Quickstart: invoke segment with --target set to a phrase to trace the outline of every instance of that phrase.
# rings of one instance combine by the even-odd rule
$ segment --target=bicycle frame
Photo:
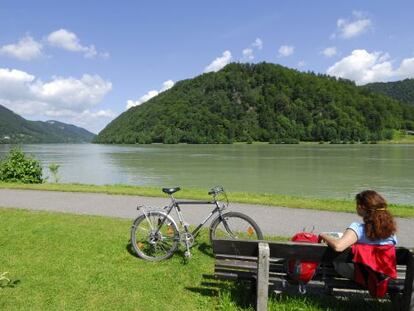
[[[220,218],[222,215],[221,211],[225,208],[220,207],[216,200],[212,201],[176,201],[174,197],[171,194],[171,204],[163,209],[167,209],[166,214],[170,215],[171,211],[174,209],[177,215],[180,224],[184,229],[186,233],[191,233],[195,237],[197,236],[200,230],[205,224],[208,220],[212,218],[212,216],[218,213]],[[215,205],[215,207],[205,219],[191,232],[189,232],[187,222],[186,224],[181,211],[180,205]],[[164,223],[166,218],[165,217],[161,223],[160,222],[159,228]]]
[[[184,255],[187,259],[191,257],[191,253],[190,248],[194,245],[195,239],[199,234],[203,226],[209,221],[213,219],[210,224],[210,239],[213,240],[223,232],[229,237],[233,239],[243,238],[244,235],[239,235],[239,230],[237,225],[247,226],[247,235],[252,236],[254,232],[257,234],[252,237],[258,239],[264,239],[260,229],[254,221],[248,216],[238,212],[224,212],[228,205],[227,195],[222,187],[216,186],[207,193],[213,197],[208,201],[181,201],[175,200],[173,194],[181,188],[162,188],[163,192],[168,194],[170,198],[169,204],[161,209],[148,209],[144,206],[137,206],[138,211],[142,209],[143,215],[137,216],[131,229],[131,239],[135,251],[142,258],[154,261],[170,258],[177,249],[180,243],[184,244],[186,248]],[[189,231],[189,224],[185,221],[181,207],[181,205],[213,205],[212,209],[209,213],[194,230]],[[145,234],[137,240],[137,231],[139,227]],[[142,248],[142,245],[146,245],[150,248]],[[175,210],[176,216],[170,214]],[[150,228],[147,227],[145,221],[149,224]]]

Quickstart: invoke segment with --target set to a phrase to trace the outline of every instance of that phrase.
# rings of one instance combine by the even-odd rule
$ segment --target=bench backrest
[[[258,257],[258,242],[264,242],[268,243],[270,251],[270,258],[274,258],[293,259],[309,261],[315,261],[323,263],[330,263],[333,261],[351,262],[352,258],[351,248],[339,253],[334,251],[329,247],[323,244],[315,244],[291,242],[254,241],[250,240],[236,240],[218,239],[213,241],[213,251],[215,255],[221,255],[240,257]],[[409,260],[412,256],[410,250],[402,247],[396,247],[397,259],[397,265],[407,265]]]

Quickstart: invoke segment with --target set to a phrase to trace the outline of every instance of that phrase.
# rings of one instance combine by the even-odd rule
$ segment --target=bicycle
[[[246,239],[263,240],[263,235],[259,227],[253,219],[246,215],[239,212],[222,212],[228,207],[228,201],[226,193],[222,187],[216,186],[207,193],[212,196],[212,201],[177,201],[173,196],[174,193],[182,189],[178,187],[172,188],[163,188],[162,191],[170,196],[170,204],[162,209],[149,209],[144,206],[138,206],[137,209],[144,212],[134,220],[131,230],[131,242],[134,250],[139,257],[151,261],[158,261],[170,258],[178,248],[180,242],[184,244],[186,249],[184,256],[187,258],[191,257],[190,249],[193,245],[195,240],[201,229],[212,216],[218,213],[218,216],[211,221],[209,236],[211,241],[216,238]],[[189,224],[185,222],[179,205],[188,205],[190,204],[206,204],[215,205],[215,207],[205,219],[190,233]],[[174,209],[178,218],[181,230],[178,229],[177,223],[169,213]]]

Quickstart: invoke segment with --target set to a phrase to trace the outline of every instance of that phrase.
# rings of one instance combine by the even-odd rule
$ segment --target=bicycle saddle
[[[174,188],[162,188],[162,191],[165,193],[170,195],[182,189],[180,187],[176,187]]]

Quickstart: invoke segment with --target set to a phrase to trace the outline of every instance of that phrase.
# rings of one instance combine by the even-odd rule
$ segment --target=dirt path
[[[155,207],[163,207],[169,203],[168,197],[160,198],[114,195],[87,193],[57,192],[49,191],[18,190],[0,189],[0,206],[37,210],[44,210],[77,214],[96,215],[133,219],[138,215],[136,208],[137,204]],[[343,231],[351,222],[361,220],[356,214],[330,212],[257,205],[230,203],[228,210],[239,211],[251,216],[258,224],[264,233],[271,235],[290,236],[306,227],[310,228],[315,227],[315,232],[330,231]],[[397,218],[399,245],[412,247],[414,235],[414,219]],[[206,217],[211,209],[209,205],[183,205],[182,208],[185,220],[191,224],[198,224]]]

